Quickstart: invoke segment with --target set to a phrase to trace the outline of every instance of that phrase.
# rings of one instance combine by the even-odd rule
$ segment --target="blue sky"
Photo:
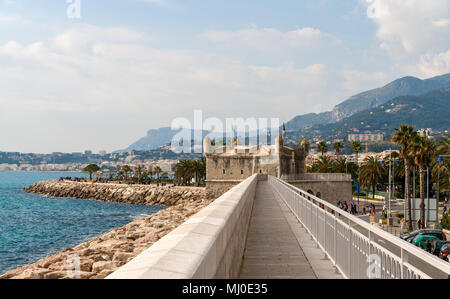
[[[69,4],[64,0],[0,0],[0,126],[0,151],[40,152],[94,150],[114,150],[123,148],[145,134],[148,129],[169,126],[175,117],[192,117],[194,109],[201,109],[207,117],[279,117],[284,122],[299,114],[327,111],[353,94],[383,85],[399,77],[410,75],[425,78],[450,72],[450,5],[449,0],[411,1],[381,0],[323,0],[319,1],[221,0],[81,0],[81,19],[69,19],[66,13]]]

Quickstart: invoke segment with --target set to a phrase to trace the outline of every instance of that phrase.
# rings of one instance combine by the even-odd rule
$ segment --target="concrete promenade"
[[[243,279],[262,279],[266,278],[283,279],[304,279],[327,278],[343,278],[336,274],[330,261],[324,259],[324,254],[317,247],[288,208],[275,194],[267,181],[259,181],[254,202],[243,260],[239,277]]]

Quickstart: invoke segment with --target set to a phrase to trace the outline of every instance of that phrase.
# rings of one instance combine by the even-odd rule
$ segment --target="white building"
[[[362,142],[376,142],[383,141],[384,139],[384,134],[382,133],[366,133],[362,134],[349,134],[348,136],[348,140],[351,142],[357,141]]]

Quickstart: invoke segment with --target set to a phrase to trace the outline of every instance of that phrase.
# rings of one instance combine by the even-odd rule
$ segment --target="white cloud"
[[[217,31],[211,31],[203,33],[202,37],[208,40],[218,42],[225,42],[242,45],[260,50],[277,50],[289,48],[308,48],[333,44],[339,44],[340,40],[326,33],[322,32],[318,29],[308,27],[300,29],[284,32],[271,28],[264,28],[260,29],[254,28],[229,32]]]
[[[428,77],[440,75],[447,73],[450,73],[450,49],[449,51],[436,54],[430,54],[422,55],[419,62],[416,67],[420,73]]]
[[[377,37],[380,39],[382,48],[396,54],[407,53],[419,53],[424,50],[434,46],[438,46],[449,40],[450,1],[446,0],[431,0],[427,1],[419,0],[409,0],[405,1],[393,0],[364,0],[369,8],[368,14],[378,26],[377,33]]]
[[[202,108],[206,115],[220,117],[263,117],[280,117],[286,120],[298,114],[313,112],[329,109],[352,94],[373,86],[383,79],[377,75],[335,70],[321,64],[299,67],[289,62],[278,66],[251,65],[222,56],[202,51],[182,50],[162,50],[146,45],[146,37],[129,29],[90,27],[81,26],[61,33],[48,40],[25,44],[13,41],[0,45],[0,106],[0,127],[14,127],[14,134],[9,130],[0,130],[0,146],[1,150],[38,151],[77,151],[90,148],[96,150],[104,149],[113,150],[125,147],[143,135],[150,128],[169,125],[174,117],[191,116],[193,109]],[[13,143],[16,148],[7,148]]]

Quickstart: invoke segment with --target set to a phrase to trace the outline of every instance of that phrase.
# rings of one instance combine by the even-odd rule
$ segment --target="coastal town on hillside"
[[[70,153],[55,152],[50,154],[43,154],[12,152],[0,152],[0,171],[31,171],[82,172],[85,167],[90,164],[96,164],[100,167],[102,176],[107,177],[125,165],[132,167],[142,166],[148,172],[152,172],[158,165],[163,173],[173,174],[174,168],[179,161],[200,159],[203,154],[187,153],[174,153],[169,145],[163,145],[153,150],[133,150],[108,153],[103,150],[96,153],[90,150]],[[339,139],[325,142],[328,151],[324,153],[320,152],[318,144],[322,141],[315,137],[311,142],[310,154],[306,157],[306,165],[310,166],[319,160],[322,155],[326,154],[326,156],[336,158],[336,152],[332,145],[338,142],[342,144],[339,154],[339,158],[344,158],[348,161],[360,164],[369,156],[382,158],[395,151],[396,146],[390,142],[383,132],[369,132],[348,134],[347,140]],[[435,141],[449,134],[449,130],[439,131],[434,131],[430,128],[422,128],[417,131],[420,136],[425,136]],[[292,146],[299,142],[294,140],[295,134],[286,133],[286,145]],[[357,155],[351,147],[352,142],[360,142],[362,148]]]

